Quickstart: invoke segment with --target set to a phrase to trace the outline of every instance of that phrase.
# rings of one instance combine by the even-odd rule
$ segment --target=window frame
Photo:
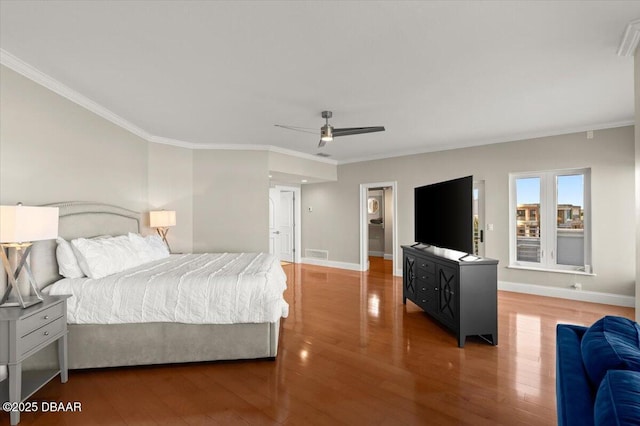
[[[509,268],[536,270],[593,275],[592,250],[591,238],[592,234],[591,217],[591,168],[585,168],[561,169],[531,172],[509,173]],[[558,231],[557,226],[557,212],[558,208],[557,191],[558,176],[583,175],[583,227],[584,249],[584,265],[579,266],[558,264],[557,259]],[[517,179],[540,178],[540,207],[539,212],[540,222],[540,262],[532,262],[517,260]]]

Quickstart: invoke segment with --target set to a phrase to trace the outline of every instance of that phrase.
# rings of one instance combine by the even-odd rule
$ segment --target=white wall
[[[269,187],[268,168],[268,153],[264,151],[201,150],[194,152],[193,163],[193,219],[193,248],[195,252],[218,251],[268,251],[268,191]]]
[[[484,180],[486,193],[486,222],[494,224],[494,231],[486,233],[486,256],[499,259],[499,280],[510,282],[568,288],[578,280],[586,290],[630,296],[634,294],[635,268],[635,239],[630,229],[634,221],[634,127],[594,131],[594,139],[586,139],[586,133],[572,134],[380,160],[341,165],[338,168],[338,182],[304,185],[302,189],[303,224],[303,248],[329,250],[329,260],[355,264],[359,263],[359,184],[369,182],[398,181],[398,208],[396,213],[399,245],[413,243],[413,188],[418,186],[472,174],[476,180]],[[525,271],[506,269],[509,260],[508,199],[508,173],[515,172],[570,168],[592,167],[593,251],[593,264],[597,276],[589,277],[566,274]],[[308,206],[313,206],[313,212],[308,212]],[[399,257],[395,264],[401,265]],[[402,256],[399,247],[397,256]]]
[[[0,107],[2,124],[0,128],[0,204],[12,204],[21,201],[25,204],[39,204],[75,200],[105,202],[140,211],[147,207],[147,142],[140,138],[3,66],[0,66]]]
[[[191,252],[193,245],[193,151],[189,149],[165,145],[150,143],[148,149],[148,210],[176,210],[176,226],[170,229],[167,239],[174,253],[185,252]],[[148,227],[148,215],[144,215],[144,223]]]

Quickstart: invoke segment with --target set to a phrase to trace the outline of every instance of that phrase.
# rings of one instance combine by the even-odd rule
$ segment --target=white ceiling
[[[317,154],[318,137],[274,127],[276,123],[320,129],[322,109],[332,110],[334,127],[386,126],[386,132],[337,138],[323,150],[341,162],[452,148],[630,124],[634,117],[633,58],[616,55],[626,24],[640,17],[639,1],[529,2],[339,2],[105,1],[0,1],[0,48],[11,55],[100,105],[148,134],[189,144],[269,145],[310,154]]]

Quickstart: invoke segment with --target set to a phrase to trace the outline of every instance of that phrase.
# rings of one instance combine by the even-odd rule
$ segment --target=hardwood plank
[[[590,324],[606,314],[634,318],[634,309],[499,291],[498,297],[499,344],[496,348],[477,338],[469,337],[464,349],[458,348],[455,336],[410,302],[403,306],[401,278],[391,276],[391,262],[372,257],[370,271],[366,273],[295,264],[282,266],[289,277],[285,297],[290,305],[290,316],[282,321],[280,354],[276,360],[238,361],[80,371],[72,371],[67,385],[54,380],[36,394],[34,399],[44,401],[82,401],[82,413],[24,413],[21,425],[76,425],[80,424],[173,425],[280,425],[326,425],[349,424],[410,425],[418,424],[459,425],[556,425],[555,394],[555,328],[558,323]],[[8,414],[1,413],[0,424],[8,424]]]

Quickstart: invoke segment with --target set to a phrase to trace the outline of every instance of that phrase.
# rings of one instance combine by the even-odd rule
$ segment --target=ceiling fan
[[[329,120],[332,116],[332,111],[322,111],[321,116],[327,121],[320,129],[320,134],[321,138],[318,147],[320,148],[325,146],[327,142],[332,142],[334,137],[376,132],[385,131],[384,126],[363,127],[341,128],[335,128],[329,124]],[[275,126],[291,130],[315,134],[317,134],[317,131],[309,131],[314,129],[301,127],[281,125],[276,124]]]

